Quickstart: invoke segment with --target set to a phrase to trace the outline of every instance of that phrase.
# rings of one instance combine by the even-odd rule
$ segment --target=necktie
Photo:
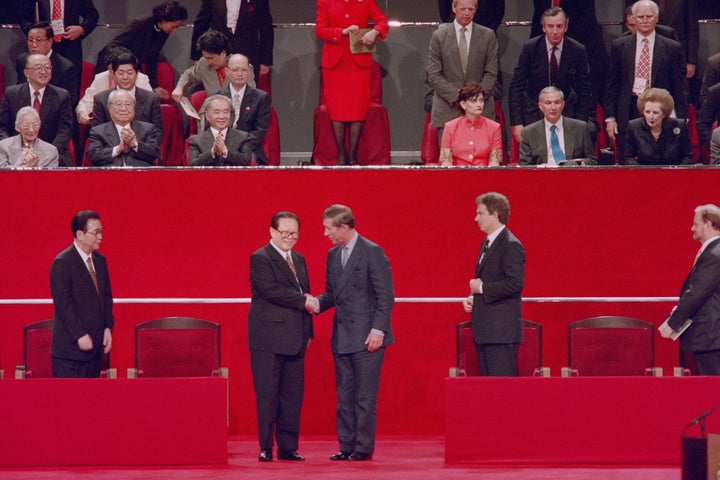
[[[553,46],[550,54],[549,73],[550,77],[549,81],[550,85],[554,85],[557,78],[558,70],[558,63],[556,53],[558,49],[557,47]]]
[[[99,293],[99,288],[96,274],[95,270],[93,266],[92,257],[88,255],[87,263],[89,272],[91,276],[94,285],[97,292]]]
[[[459,48],[461,64],[464,73],[467,69],[468,55],[468,47],[465,32],[466,34],[466,27],[463,27],[460,29]]]
[[[39,115],[41,109],[40,94],[39,90],[35,90],[33,94],[34,95],[33,106],[32,104],[33,108],[38,112]]]
[[[233,124],[233,128],[237,128],[238,121],[239,121],[241,106],[240,96],[239,94],[235,94],[233,98],[233,108],[235,117],[234,120]]]
[[[559,139],[557,133],[556,134],[557,126],[553,124],[550,128],[551,131],[550,140],[553,157],[556,163],[566,160],[565,156],[561,148],[559,143]]]
[[[52,15],[51,20],[57,20],[62,19],[62,15],[61,0],[53,0],[52,9]],[[62,35],[55,35],[52,40],[56,43],[62,41]]]
[[[650,63],[649,42],[647,38],[643,38],[642,41],[643,45],[636,72],[636,78],[643,79],[646,81],[643,89],[638,84],[633,90],[633,94],[640,95],[644,91],[650,88]]]
[[[481,247],[480,258],[478,264],[482,263],[483,260],[489,249],[489,242],[487,238],[485,238],[482,243]]]
[[[341,263],[343,268],[344,268],[347,262],[348,258],[348,251],[349,251],[348,247],[344,246],[341,251]]]
[[[294,276],[299,286],[300,283],[297,274],[297,272],[291,257],[291,253],[287,251],[286,257],[286,261]]]

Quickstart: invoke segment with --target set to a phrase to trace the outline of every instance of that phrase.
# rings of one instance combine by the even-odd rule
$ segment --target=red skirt
[[[354,61],[348,49],[343,55],[337,65],[331,69],[326,68],[322,69],[323,79],[323,91],[324,101],[329,113],[330,119],[334,121],[364,121],[371,96],[371,68],[360,68]]]

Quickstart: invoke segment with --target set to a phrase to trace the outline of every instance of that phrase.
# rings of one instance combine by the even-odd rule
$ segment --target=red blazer
[[[378,39],[384,39],[388,31],[388,21],[386,16],[376,4],[374,0],[318,0],[315,31],[318,38],[324,40],[321,59],[321,68],[332,68],[337,65],[345,50],[349,50],[349,36],[342,35],[343,30],[352,25],[357,25],[361,28],[367,28],[369,18],[374,23],[373,28],[379,32]],[[355,54],[351,56],[359,68],[368,68],[373,64],[372,54]]]

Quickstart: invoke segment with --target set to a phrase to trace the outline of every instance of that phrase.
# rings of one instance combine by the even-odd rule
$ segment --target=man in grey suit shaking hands
[[[517,376],[517,350],[522,338],[521,294],[524,286],[525,268],[525,252],[522,244],[506,227],[510,212],[509,200],[503,195],[496,192],[488,192],[477,197],[476,202],[477,206],[475,220],[480,228],[487,236],[483,241],[478,259],[475,265],[475,276],[469,281],[470,295],[463,302],[465,311],[472,314],[473,336],[482,376]]]
[[[375,442],[377,396],[385,347],[395,343],[389,321],[394,300],[394,293],[390,265],[382,247],[359,235],[355,229],[355,219],[350,207],[335,204],[326,209],[323,214],[324,235],[337,246],[328,252],[326,271],[326,291],[317,297],[318,303],[313,307],[318,313],[335,306],[331,340],[331,347],[334,358],[337,396],[336,427],[339,443],[339,451],[330,457],[331,460],[349,460],[354,461],[371,460]]]

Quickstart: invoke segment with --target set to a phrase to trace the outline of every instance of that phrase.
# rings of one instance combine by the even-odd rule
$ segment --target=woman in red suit
[[[357,164],[357,148],[371,94],[370,86],[371,80],[372,53],[351,53],[349,43],[358,39],[363,45],[372,46],[377,38],[385,39],[388,29],[388,19],[373,0],[318,0],[315,31],[318,38],[324,41],[321,59],[323,82],[323,95],[331,120],[338,153],[338,164]],[[345,128],[350,128],[349,152],[345,151]],[[372,20],[373,28],[360,36],[360,30],[368,27],[368,20]]]

